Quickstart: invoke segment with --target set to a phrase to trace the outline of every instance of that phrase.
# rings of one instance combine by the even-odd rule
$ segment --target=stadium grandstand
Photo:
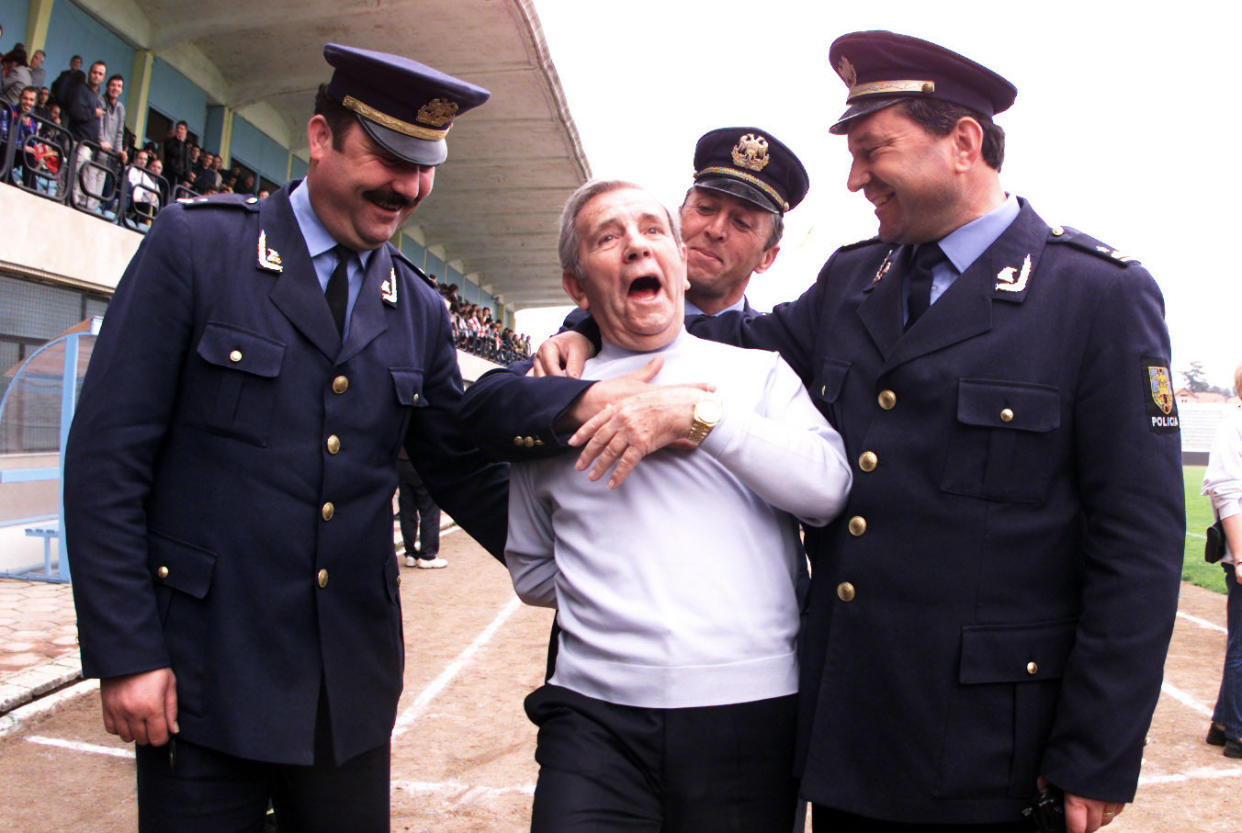
[[[492,90],[491,101],[453,128],[448,163],[437,172],[434,197],[416,211],[391,242],[438,282],[450,311],[463,377],[469,382],[488,369],[528,354],[529,340],[514,333],[516,310],[563,303],[556,249],[557,220],[564,197],[591,175],[531,0],[388,0],[382,3],[342,3],[337,0],[216,0],[210,3],[173,3],[163,0],[0,0],[0,53],[13,90],[0,101],[0,346],[0,537],[11,534],[42,551],[42,572],[67,579],[67,570],[53,565],[58,521],[59,453],[94,336],[113,290],[155,216],[170,202],[230,191],[260,197],[307,171],[306,126],[317,86],[331,77],[321,49],[327,40],[405,55]],[[88,76],[97,62],[107,67],[96,89],[115,120],[115,135],[105,128],[96,139],[76,132],[67,105],[83,88],[71,82],[71,61]],[[106,95],[115,75],[120,78],[120,95]]]

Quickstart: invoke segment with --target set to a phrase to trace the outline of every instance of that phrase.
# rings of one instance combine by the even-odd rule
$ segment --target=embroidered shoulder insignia
[[[266,239],[266,231],[261,229],[259,234],[257,246],[258,263],[258,267],[268,271],[279,273],[283,271],[283,265],[282,260],[278,252],[274,249],[268,247]]]
[[[1167,361],[1158,357],[1143,356],[1140,363],[1145,391],[1146,408],[1151,430],[1157,433],[1174,433],[1181,429]]]
[[[1089,253],[1099,258],[1113,262],[1123,266],[1130,263],[1138,263],[1137,259],[1121,252],[1081,232],[1069,227],[1055,226],[1050,229],[1050,236],[1049,243],[1066,243],[1078,250]]]

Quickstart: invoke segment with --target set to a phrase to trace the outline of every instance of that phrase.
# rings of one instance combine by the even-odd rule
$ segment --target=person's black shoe
[[[1206,744],[1217,746],[1225,746],[1227,738],[1224,730],[1215,724],[1211,724],[1205,739]]]
[[[1232,739],[1226,739],[1223,751],[1223,755],[1228,758],[1242,759],[1242,742]]]

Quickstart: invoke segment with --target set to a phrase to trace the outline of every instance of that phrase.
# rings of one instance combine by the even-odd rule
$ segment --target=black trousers
[[[399,520],[406,555],[428,560],[437,557],[439,546],[441,512],[409,460],[398,457],[397,466],[399,482],[398,498]]]
[[[1026,820],[989,824],[922,824],[902,823],[869,818],[816,804],[812,806],[812,821],[814,833],[955,833],[960,830],[969,833],[1032,833],[1035,829],[1032,822]]]
[[[793,827],[798,782],[791,776],[797,695],[741,704],[685,709],[652,709],[616,705],[589,698],[558,686],[546,685],[526,698],[526,713],[539,728],[536,755],[540,767],[532,813],[532,833],[788,833]]]
[[[390,744],[361,754],[338,766],[333,761],[331,737],[326,718],[325,700],[321,697],[316,731],[315,764],[306,766],[275,764],[239,758],[177,739],[163,747],[137,746],[137,777],[140,833],[260,833],[270,801],[275,809],[279,833],[388,833],[390,825]]]

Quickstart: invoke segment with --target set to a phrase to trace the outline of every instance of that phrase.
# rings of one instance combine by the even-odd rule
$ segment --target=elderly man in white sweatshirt
[[[685,253],[675,218],[653,195],[629,183],[603,180],[586,184],[571,197],[562,216],[560,253],[564,288],[577,305],[590,311],[600,327],[604,347],[586,366],[583,378],[612,379],[662,361],[652,386],[606,409],[580,429],[570,443],[583,446],[583,454],[515,464],[512,468],[507,559],[517,593],[529,604],[556,607],[560,632],[553,674],[525,703],[539,729],[536,757],[541,766],[532,813],[533,832],[632,831],[743,833],[792,829],[797,787],[792,772],[797,682],[798,574],[806,570],[797,525],[823,526],[840,511],[852,480],[841,439],[816,410],[798,378],[778,355],[702,341],[684,331]],[[626,447],[635,425],[642,427],[644,464],[633,469]]]

